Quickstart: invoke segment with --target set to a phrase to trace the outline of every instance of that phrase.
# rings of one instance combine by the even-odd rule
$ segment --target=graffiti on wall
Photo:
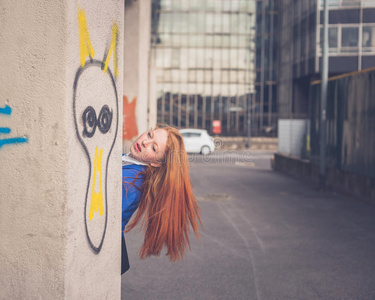
[[[87,159],[89,168],[84,209],[84,220],[87,240],[94,253],[99,253],[102,247],[106,232],[108,215],[107,190],[107,177],[109,159],[114,146],[118,130],[118,97],[115,80],[118,75],[117,60],[117,45],[118,27],[115,22],[112,27],[112,35],[102,60],[94,59],[95,53],[90,37],[85,11],[79,7],[78,12],[78,25],[80,56],[80,66],[76,73],[73,88],[73,110],[76,133]],[[114,72],[109,69],[110,56],[113,58]]]
[[[123,140],[130,140],[133,138],[138,136],[138,132],[136,120],[135,110],[137,101],[136,97],[133,98],[132,102],[129,103],[128,99],[124,94],[123,99]]]
[[[20,137],[6,138],[2,138],[2,135],[7,135],[11,133],[11,129],[8,127],[0,127],[0,149],[5,145],[15,144],[19,144],[28,142],[28,138],[26,137]],[[6,105],[4,107],[0,108],[0,115],[6,115],[10,116],[12,112],[12,110],[10,106]]]

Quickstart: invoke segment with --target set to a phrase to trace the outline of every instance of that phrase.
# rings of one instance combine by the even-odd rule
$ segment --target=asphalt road
[[[224,158],[222,153],[214,153],[209,160],[200,156],[191,156],[191,176],[201,210],[204,228],[198,241],[191,235],[191,249],[181,263],[170,263],[165,255],[139,260],[137,254],[142,242],[142,235],[136,229],[126,235],[131,268],[122,278],[122,299],[309,299],[375,299],[375,207],[337,194],[316,191],[315,187],[298,180],[270,170],[270,153],[233,152]]]

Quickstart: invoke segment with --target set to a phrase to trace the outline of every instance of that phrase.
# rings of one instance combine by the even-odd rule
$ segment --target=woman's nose
[[[143,146],[146,147],[152,142],[149,140],[144,140],[143,142]]]

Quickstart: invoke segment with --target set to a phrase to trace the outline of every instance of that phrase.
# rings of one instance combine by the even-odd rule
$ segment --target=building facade
[[[157,74],[157,121],[166,123],[181,128],[202,128],[212,132],[214,119],[221,121],[222,135],[246,135],[249,110],[255,107],[255,41],[255,17],[256,1],[236,0],[208,0],[204,1],[194,0],[152,0],[152,51],[151,60]]]
[[[278,109],[280,118],[308,118],[310,106],[309,101],[310,82],[320,78],[322,56],[321,43],[323,16],[323,0],[287,0],[279,1],[275,0],[279,5],[279,39],[278,50],[279,54],[278,67]],[[328,0],[329,10],[329,76],[366,69],[375,66],[375,0]]]
[[[276,87],[277,77],[277,63],[278,55],[277,51],[278,39],[278,1],[268,0],[256,1],[256,78],[255,87],[256,91],[255,100],[256,98],[255,116],[256,120],[253,124],[254,131],[262,135],[275,135],[277,132],[277,91]]]

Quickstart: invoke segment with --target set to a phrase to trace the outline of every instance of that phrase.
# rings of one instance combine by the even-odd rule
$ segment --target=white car
[[[206,130],[198,129],[182,129],[178,131],[181,133],[181,134],[183,138],[186,150],[189,153],[200,153],[204,155],[207,155],[214,151],[215,149],[214,141],[212,137],[208,134]]]

